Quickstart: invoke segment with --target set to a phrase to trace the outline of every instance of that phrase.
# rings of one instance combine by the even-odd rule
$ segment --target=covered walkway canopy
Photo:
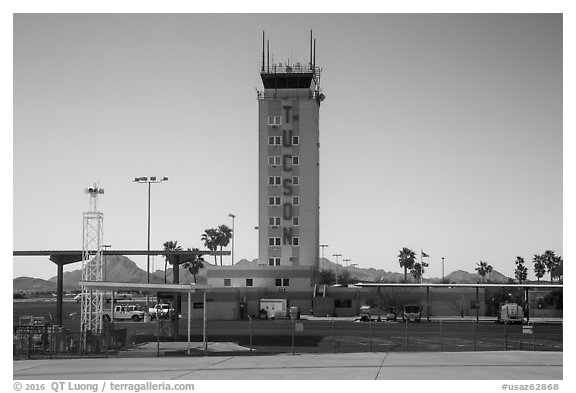
[[[191,318],[191,293],[198,291],[204,291],[203,304],[203,343],[205,348],[207,344],[206,337],[206,290],[213,287],[208,285],[199,285],[194,283],[186,284],[158,284],[136,283],[110,282],[80,281],[80,286],[84,288],[95,290],[112,291],[112,295],[116,290],[151,292],[157,292],[161,291],[179,293],[188,293],[188,303],[187,324],[188,328],[187,332],[188,354],[190,354]]]
[[[24,251],[20,250],[18,251],[13,251],[13,256],[49,256],[50,261],[54,262],[57,266],[57,299],[56,320],[59,325],[62,325],[63,316],[62,312],[63,292],[63,266],[82,261],[83,257],[83,250],[34,250]],[[202,250],[192,251],[150,250],[115,250],[105,249],[101,251],[102,255],[152,255],[175,256],[173,263],[179,265],[189,261],[196,255],[212,255],[221,256],[230,255],[230,251],[220,251]],[[96,251],[89,251],[91,255],[95,255]]]
[[[525,299],[528,300],[529,289],[563,289],[563,284],[526,283],[522,284],[500,284],[484,283],[468,284],[428,283],[363,283],[361,282],[354,284],[354,286],[368,288],[388,288],[393,287],[397,288],[416,287],[426,288],[427,306],[428,311],[430,303],[429,292],[430,288],[474,288],[476,291],[476,303],[479,303],[478,292],[479,288],[515,288],[523,289],[525,294]],[[478,309],[476,307],[477,314],[476,319],[479,320]],[[428,321],[430,317],[429,312],[427,317]]]

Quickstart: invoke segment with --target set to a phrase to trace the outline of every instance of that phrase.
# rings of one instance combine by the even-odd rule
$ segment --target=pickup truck
[[[160,318],[158,319],[168,318],[170,313],[174,311],[173,307],[172,309],[169,304],[157,304],[154,306],[149,308],[149,313],[152,318]]]
[[[144,317],[144,312],[139,305],[115,305],[113,310],[106,310],[102,312],[102,319],[107,322],[114,320],[131,320],[135,322],[141,321]]]
[[[497,315],[497,322],[502,323],[523,323],[524,319],[524,312],[523,308],[516,303],[501,303]]]

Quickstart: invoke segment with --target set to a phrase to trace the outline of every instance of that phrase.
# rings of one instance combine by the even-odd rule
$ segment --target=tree
[[[413,276],[417,283],[418,282],[419,282],[422,275],[423,269],[422,264],[418,262],[415,262],[413,265],[412,269],[410,270],[410,274]]]
[[[174,283],[178,283],[177,280],[179,280],[179,267],[177,262],[179,258],[175,255],[165,255],[164,283],[168,282],[166,278],[167,264],[170,263],[173,267],[173,273]],[[169,251],[180,251],[183,249],[177,243],[177,241],[167,241],[163,244],[164,250]]]
[[[329,270],[320,270],[319,275],[319,284],[322,285],[334,285],[336,281],[336,276],[334,272]]]
[[[217,231],[218,231],[217,238],[217,244],[220,248],[220,251],[229,244],[232,237],[232,229],[225,225],[219,225]],[[220,255],[220,263],[222,267],[222,255]]]
[[[553,281],[553,277],[552,273],[556,267],[558,262],[558,260],[553,250],[546,250],[542,256],[542,260],[545,266],[547,271],[550,275],[550,282],[552,285]]]
[[[560,256],[556,256],[555,266],[552,271],[552,276],[557,278],[559,282],[562,281],[563,273],[563,258]]]
[[[537,278],[538,284],[540,280],[543,277],[546,271],[546,265],[545,265],[543,260],[543,256],[535,254],[532,261],[533,261],[534,267],[534,271]]]
[[[485,277],[487,273],[491,273],[493,271],[493,267],[486,262],[484,261],[480,261],[475,269],[482,278],[482,281],[485,282]]]
[[[404,282],[407,282],[407,273],[409,269],[412,269],[415,262],[416,255],[415,254],[412,250],[406,247],[403,247],[398,256],[400,266],[404,268]]]
[[[217,229],[209,228],[211,229],[206,229],[204,233],[202,235],[201,239],[205,246],[206,247],[211,251],[216,251],[219,244],[218,242],[219,238],[218,230]],[[217,260],[216,255],[214,255],[215,265],[217,265]]]
[[[528,268],[524,266],[524,258],[520,256],[517,256],[515,263],[516,264],[515,275],[516,280],[520,283],[526,281],[528,273]]]
[[[195,283],[197,283],[197,279],[196,277],[200,270],[200,269],[204,268],[204,263],[205,261],[200,254],[195,254],[197,255],[193,255],[191,260],[184,263],[183,266],[184,268],[188,269],[189,273],[193,276],[194,282]],[[188,251],[194,251],[199,252],[199,249],[195,248],[191,248],[193,249],[188,248]]]
[[[347,285],[351,283],[350,274],[347,270],[343,270],[345,271],[341,271],[338,275],[338,283],[342,285]]]

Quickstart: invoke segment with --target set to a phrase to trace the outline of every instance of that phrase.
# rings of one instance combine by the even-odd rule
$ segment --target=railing
[[[263,74],[275,74],[298,73],[312,73],[316,75],[320,75],[321,69],[320,67],[312,67],[310,64],[302,65],[298,63],[294,65],[284,64],[276,64],[268,65],[263,68],[263,70],[261,66],[260,71]]]
[[[360,321],[356,322],[332,318],[293,320],[263,320],[249,317],[246,321],[206,321],[206,342],[203,335],[203,321],[192,320],[190,342],[187,335],[187,321],[158,320],[150,322],[135,322],[115,323],[121,328],[107,329],[103,335],[85,335],[47,328],[41,335],[21,333],[14,335],[14,359],[64,358],[75,357],[149,357],[174,355],[183,356],[206,356],[229,355],[247,356],[286,353],[414,352],[507,351],[563,351],[562,324],[511,325],[488,322],[439,320],[430,322]],[[174,329],[175,324],[179,324],[179,329]]]
[[[300,99],[304,98],[311,99],[319,99],[322,94],[320,90],[311,90],[304,92],[293,92],[283,91],[279,92],[273,89],[269,89],[272,91],[268,92],[261,90],[257,90],[257,99],[262,100],[266,98],[285,99]]]

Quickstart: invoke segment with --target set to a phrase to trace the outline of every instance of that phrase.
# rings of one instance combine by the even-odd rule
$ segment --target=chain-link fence
[[[536,351],[563,351],[562,323],[544,324],[514,325],[489,322],[439,320],[427,322],[358,322],[336,319],[310,320],[283,320],[201,321],[169,320],[160,319],[149,322],[127,322],[106,324],[103,334],[96,335],[83,334],[53,327],[14,326],[14,359],[25,359],[103,356],[126,357],[167,356],[261,355],[265,354],[298,353],[403,352],[509,351],[513,350]]]

